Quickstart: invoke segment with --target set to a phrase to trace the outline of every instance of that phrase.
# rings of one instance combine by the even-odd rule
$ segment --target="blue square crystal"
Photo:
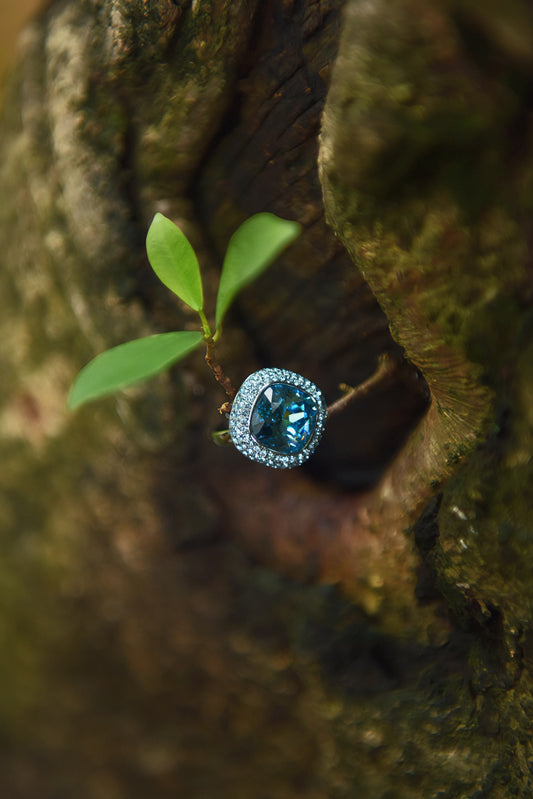
[[[261,391],[254,405],[250,419],[250,433],[258,444],[274,452],[285,455],[299,453],[307,446],[315,430],[318,414],[318,406],[312,396],[305,391],[290,384],[278,382],[267,386]]]
[[[252,460],[273,468],[290,468],[302,465],[312,454],[321,438],[327,414],[326,404],[322,394],[315,384],[298,374],[285,369],[266,368],[250,374],[243,383],[233,402],[229,420],[229,430],[232,441],[240,452]]]

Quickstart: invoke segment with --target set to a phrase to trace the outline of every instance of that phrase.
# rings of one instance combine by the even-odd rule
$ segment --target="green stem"
[[[213,341],[213,335],[206,316],[202,309],[198,311],[201,322],[205,341],[209,342]]]

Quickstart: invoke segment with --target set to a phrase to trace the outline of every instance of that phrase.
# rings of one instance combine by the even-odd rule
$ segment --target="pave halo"
[[[229,423],[230,436],[237,449],[250,459],[274,468],[291,468],[303,464],[314,451],[322,435],[327,414],[325,399],[320,390],[310,381],[298,374],[284,369],[266,368],[252,374],[244,381],[233,402]]]

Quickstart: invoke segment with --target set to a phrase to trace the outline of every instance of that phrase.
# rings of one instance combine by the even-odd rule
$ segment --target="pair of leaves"
[[[173,332],[149,336],[120,345],[98,355],[78,374],[69,392],[68,405],[72,410],[87,402],[110,394],[143,381],[169,367],[197,348],[205,337],[205,320],[201,274],[196,254],[183,232],[162,214],[156,213],[148,232],[146,244],[150,264],[161,281],[184,302],[201,315],[204,334],[194,331]],[[223,264],[216,306],[216,327],[218,336],[223,318],[237,294],[263,271],[300,233],[300,225],[268,213],[260,213],[246,220],[231,237]]]
[[[231,237],[224,260],[217,297],[215,321],[218,331],[226,313],[237,294],[260,274],[300,233],[300,224],[279,218],[272,213],[260,213],[246,220]],[[203,311],[203,292],[199,264],[193,249],[182,231],[168,219],[157,213],[147,234],[147,252],[152,268],[164,284],[196,312]]]

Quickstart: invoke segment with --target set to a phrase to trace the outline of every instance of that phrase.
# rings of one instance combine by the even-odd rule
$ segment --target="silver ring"
[[[315,384],[298,374],[284,369],[267,368],[256,372],[247,377],[234,399],[229,420],[229,428],[231,439],[238,450],[252,460],[274,468],[290,468],[301,465],[309,458],[320,441],[327,415],[326,403],[322,394]]]

